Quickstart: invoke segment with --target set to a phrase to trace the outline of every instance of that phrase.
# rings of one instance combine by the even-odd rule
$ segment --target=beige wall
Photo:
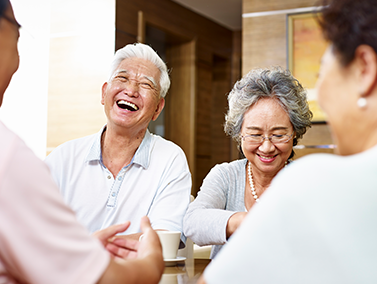
[[[10,129],[23,139],[39,158],[44,159],[46,154],[47,105],[48,67],[49,39],[50,24],[49,26],[51,0],[11,0],[16,19],[22,26],[18,43],[18,47],[20,58],[20,64],[18,70],[13,76],[9,86],[5,93],[4,100],[0,110],[0,120]]]
[[[274,66],[278,65],[286,68],[287,58],[286,22],[287,14],[283,10],[311,7],[315,6],[316,0],[243,0],[243,14],[262,12],[274,12],[281,11],[281,14],[243,18],[243,36],[242,53],[243,75],[253,68]]]
[[[47,153],[51,152],[57,146],[69,140],[95,133],[103,126],[106,121],[102,106],[100,102],[102,84],[107,80],[109,66],[111,62],[115,47],[115,0],[101,0],[97,1],[85,0],[65,0],[63,1],[55,1],[51,6],[51,27],[49,57],[48,111],[47,126]]]

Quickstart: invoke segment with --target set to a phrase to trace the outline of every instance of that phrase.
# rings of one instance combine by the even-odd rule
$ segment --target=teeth
[[[269,159],[273,159],[273,157],[267,157],[260,155],[261,158],[269,160]]]
[[[119,102],[118,100],[118,105],[125,105],[130,107],[134,109],[135,111],[139,109],[138,108],[135,104],[122,100],[120,100]]]

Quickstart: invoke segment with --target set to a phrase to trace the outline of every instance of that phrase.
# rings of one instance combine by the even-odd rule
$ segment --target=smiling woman
[[[241,151],[246,158],[215,166],[205,179],[195,201],[191,203],[184,219],[184,233],[199,245],[215,245],[210,258],[214,258],[221,247],[240,225],[246,214],[262,195],[278,172],[288,164],[294,155],[293,147],[303,136],[310,125],[312,114],[308,107],[305,90],[301,85],[290,73],[279,68],[262,70],[258,69],[250,72],[237,82],[228,97],[229,107],[225,124],[225,132],[238,142]]]
[[[330,44],[322,59],[320,73],[317,83],[319,104],[326,113],[340,155],[318,154],[302,157],[276,176],[264,197],[263,202],[252,210],[239,229],[219,255],[216,260],[204,273],[205,282],[209,284],[240,283],[377,283],[377,229],[376,225],[377,211],[377,59],[377,0],[325,0],[321,9],[320,24],[324,35]]]

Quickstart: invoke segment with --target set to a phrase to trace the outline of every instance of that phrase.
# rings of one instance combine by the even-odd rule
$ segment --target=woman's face
[[[351,153],[357,137],[352,137],[353,133],[350,129],[354,129],[355,125],[358,121],[355,116],[357,111],[357,101],[361,86],[355,83],[352,74],[352,64],[348,67],[343,67],[334,53],[331,45],[326,51],[322,58],[320,71],[316,86],[317,90],[319,104],[327,116],[329,124],[331,128],[334,141],[338,146],[337,152],[345,155]]]
[[[13,11],[11,6],[9,5],[5,12],[4,16],[8,18],[0,17],[0,107],[3,99],[3,95],[10,82],[11,78],[18,68],[19,62],[19,58],[17,46],[19,35],[19,28],[14,16]]]
[[[260,100],[246,111],[241,130],[241,136],[254,135],[258,135],[270,137],[272,135],[291,135],[295,136],[293,126],[290,121],[289,116],[276,99],[267,98]],[[293,139],[291,139],[287,142],[274,145],[268,139],[264,139],[263,143],[255,145],[256,144],[251,144],[241,139],[241,145],[243,152],[247,159],[251,162],[254,174],[257,171],[262,174],[272,176],[276,175],[279,170],[283,168],[292,151],[293,145]]]

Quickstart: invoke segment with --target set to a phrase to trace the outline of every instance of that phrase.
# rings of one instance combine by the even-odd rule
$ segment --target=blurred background
[[[150,131],[173,141],[182,147],[188,159],[193,178],[193,196],[197,192],[204,177],[215,164],[236,159],[239,155],[237,147],[223,132],[224,115],[227,109],[227,95],[235,82],[252,68],[278,66],[289,68],[311,93],[311,104],[316,113],[313,126],[301,144],[309,146],[333,144],[325,118],[317,108],[314,87],[320,57],[326,45],[321,39],[313,39],[318,29],[311,13],[318,1],[307,0],[133,0],[11,0],[16,17],[22,26],[19,43],[20,65],[5,95],[3,106],[0,110],[0,119],[23,139],[42,160],[57,146],[69,140],[95,133],[107,122],[100,101],[102,84],[107,80],[109,67],[115,50],[129,43],[143,42],[152,46],[166,62],[170,70],[172,84],[167,96],[165,109],[159,119],[150,125]],[[332,152],[332,149],[305,148],[296,151],[298,157],[313,152]]]

